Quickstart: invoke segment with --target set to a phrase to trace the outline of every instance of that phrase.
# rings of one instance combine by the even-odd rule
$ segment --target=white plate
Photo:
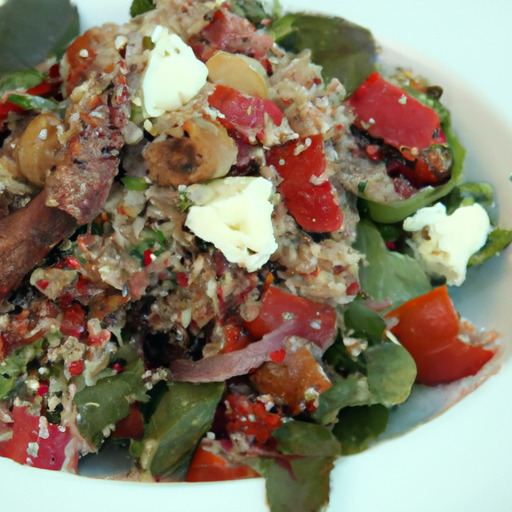
[[[512,3],[508,0],[489,0],[484,4],[478,1],[462,4],[453,0],[374,0],[343,2],[336,0],[317,0],[314,9],[339,15],[370,28],[385,45],[388,54],[445,87],[445,101],[452,110],[453,124],[468,151],[466,170],[468,178],[487,179],[495,185],[501,209],[503,227],[512,228],[512,184],[508,178],[511,172],[512,118],[510,55],[512,37],[508,24],[512,14]],[[506,511],[512,509],[512,441],[512,410],[508,393],[512,386],[512,364],[506,364],[501,372],[441,416],[403,436],[383,443],[362,454],[341,459],[332,477],[332,495],[329,512],[454,512]],[[139,484],[94,480],[24,467],[0,458],[1,510],[27,503],[39,511],[71,510],[80,512],[120,510],[127,512],[145,510],[258,512],[266,510],[262,480],[206,484]],[[499,258],[470,274],[470,282],[455,293],[458,310],[477,324],[498,330],[506,346],[512,346],[512,327],[510,301],[512,286],[512,249],[508,249]],[[94,23],[126,20],[130,0],[75,0],[81,11],[84,27]],[[311,0],[288,0],[294,10],[311,9]]]

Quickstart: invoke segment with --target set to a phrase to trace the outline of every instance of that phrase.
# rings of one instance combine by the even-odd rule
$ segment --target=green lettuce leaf
[[[130,17],[134,17],[149,11],[155,9],[155,3],[151,0],[133,0],[130,9]]]
[[[143,469],[150,472],[152,476],[168,477],[179,474],[185,470],[198,443],[211,426],[216,408],[222,397],[225,387],[224,383],[197,384],[172,382],[159,401],[146,426],[144,437],[141,441],[132,443],[131,451],[134,456],[140,458],[140,462]]]
[[[340,445],[329,429],[316,424],[299,421],[290,421],[275,431],[273,435],[279,441],[278,450],[283,456],[271,457],[261,457],[249,459],[245,461],[266,479],[267,496],[272,512],[308,512],[320,510],[328,503],[330,486],[329,475],[336,459],[341,453]]]
[[[20,90],[25,91],[40,84],[44,80],[44,75],[35,69],[31,68],[15,72],[0,80],[0,98],[7,93]]]
[[[360,269],[360,281],[362,290],[367,293],[378,302],[390,301],[390,309],[394,308],[412,298],[427,292],[431,289],[430,280],[416,260],[406,255],[393,251],[388,250],[378,229],[370,220],[365,219],[358,224],[355,248],[364,254],[368,264]]]
[[[99,449],[105,437],[104,431],[118,422],[129,414],[131,403],[146,399],[144,382],[141,378],[145,368],[141,359],[134,364],[128,367],[122,373],[101,379],[93,386],[85,387],[75,394],[73,401],[78,410],[77,426],[82,436],[94,446]]]
[[[311,49],[312,61],[322,66],[322,73],[324,80],[329,81],[333,78],[338,78],[345,88],[349,95],[374,71],[377,53],[375,40],[369,30],[341,18],[299,13],[290,13],[280,18],[266,30],[277,43],[292,53],[299,53],[306,49]]]
[[[62,54],[69,43],[79,32],[79,20],[77,8],[67,0],[7,0],[0,8],[0,77],[19,70],[30,68],[44,61],[50,56],[54,55],[58,57]]]
[[[378,404],[352,407],[348,407],[342,410],[339,415],[339,420],[333,429],[333,433],[342,444],[342,455],[349,455],[361,452],[369,448],[370,444],[378,438],[385,430],[388,422],[389,412],[385,406]]]
[[[493,257],[499,255],[506,247],[512,243],[512,230],[496,228],[497,229],[492,230],[488,237],[487,241],[483,248],[471,256],[468,262],[468,267],[479,265]]]

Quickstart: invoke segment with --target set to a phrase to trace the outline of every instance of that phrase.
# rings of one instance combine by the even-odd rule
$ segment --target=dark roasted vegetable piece
[[[44,191],[37,196],[24,208],[0,220],[0,301],[4,299],[11,289],[18,285],[26,273],[30,271],[33,266],[44,257],[55,244],[71,234],[76,227],[76,222],[74,218],[60,209],[46,206],[46,192]]]

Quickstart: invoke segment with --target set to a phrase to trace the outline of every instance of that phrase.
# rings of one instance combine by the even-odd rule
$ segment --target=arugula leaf
[[[306,49],[311,49],[312,61],[322,66],[322,74],[326,82],[337,77],[343,85],[349,95],[374,71],[377,53],[375,41],[370,31],[342,18],[298,13],[291,13],[282,17],[266,30],[276,42],[290,52],[299,53]]]
[[[381,404],[363,406],[349,407],[342,410],[339,416],[339,422],[333,427],[333,434],[341,441],[343,455],[349,455],[359,453],[367,449],[372,442],[377,439],[379,435],[383,433],[387,426],[389,415],[388,409]]]
[[[355,248],[364,254],[368,264],[360,268],[360,279],[362,291],[366,292],[375,300],[381,303],[389,299],[391,309],[412,298],[425,293],[431,289],[430,280],[416,260],[406,255],[388,250],[376,226],[370,220],[366,219],[358,223]]]
[[[32,361],[43,354],[43,344],[44,340],[42,337],[41,339],[14,351],[0,363],[0,400],[6,398],[15,386],[17,379],[27,371],[27,365]]]
[[[139,442],[132,442],[131,453],[140,459],[143,469],[148,471],[154,476],[168,477],[184,470],[188,464],[195,448],[200,440],[210,427],[213,420],[215,410],[222,397],[225,387],[224,383],[194,384],[182,382],[171,382],[166,392],[160,399],[154,412],[149,419],[143,439]]]
[[[123,372],[111,377],[100,379],[94,386],[86,387],[76,393],[73,400],[79,414],[77,421],[77,426],[82,436],[98,449],[105,438],[103,431],[112,426],[129,414],[130,404],[135,400],[145,400],[145,387],[142,378],[144,367],[142,360],[138,360],[134,365],[126,368]]]
[[[274,432],[274,436],[279,442],[278,451],[284,455],[273,457],[261,457],[249,459],[245,461],[266,479],[267,496],[272,512],[309,512],[315,510],[321,510],[329,501],[329,474],[333,467],[336,459],[341,453],[340,445],[329,429],[315,424],[298,421],[289,421]]]
[[[133,0],[130,9],[130,16],[135,17],[139,15],[149,11],[155,9],[155,3],[151,0]]]
[[[32,67],[44,61],[50,56],[54,55],[58,57],[64,52],[68,44],[79,32],[79,20],[77,8],[67,0],[7,0],[5,4],[0,6],[0,77],[16,71]]]

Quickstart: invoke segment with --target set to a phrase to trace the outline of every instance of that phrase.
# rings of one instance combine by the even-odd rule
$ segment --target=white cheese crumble
[[[151,51],[147,67],[142,78],[142,90],[144,109],[149,117],[157,117],[168,111],[181,107],[197,95],[206,82],[208,73],[206,65],[196,58],[192,49],[176,34],[172,33],[166,28],[158,25],[152,35],[152,42],[156,44]]]
[[[404,230],[412,232],[410,244],[423,267],[429,275],[445,277],[448,285],[460,286],[465,280],[468,261],[471,256],[484,246],[491,228],[488,215],[484,208],[477,203],[467,206],[458,207],[451,215],[447,215],[445,206],[440,202],[433,206],[420,209],[412,216],[406,219],[403,224]]]
[[[228,177],[222,179],[214,180],[206,184],[194,184],[187,188],[187,195],[193,204],[190,208],[185,225],[203,240],[213,243],[224,255],[228,261],[245,267],[249,272],[253,272],[266,263],[278,247],[274,237],[272,222],[273,205],[270,201],[273,191],[273,185],[263,177]]]

